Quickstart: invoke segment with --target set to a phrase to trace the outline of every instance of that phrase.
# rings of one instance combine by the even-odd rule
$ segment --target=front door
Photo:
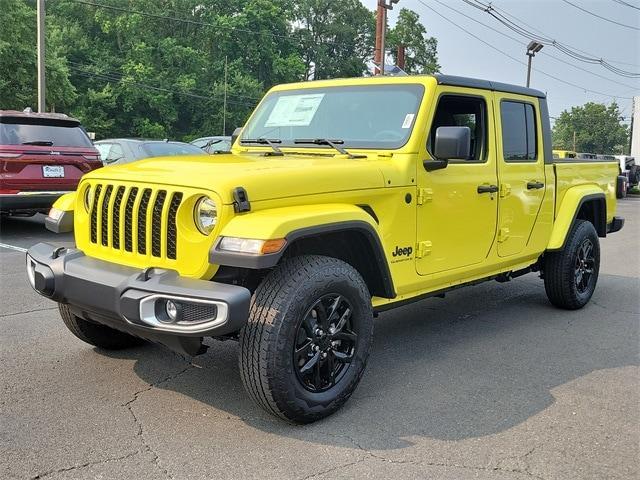
[[[494,100],[498,117],[497,123],[499,128],[498,154],[498,172],[500,184],[499,195],[499,216],[497,252],[499,256],[506,257],[521,253],[527,245],[541,207],[546,188],[540,117],[536,106],[529,97],[496,93]]]
[[[427,141],[425,158],[433,158],[431,153],[437,127],[445,126],[468,126],[471,130],[471,158],[467,160],[452,160],[445,169],[428,172],[418,164],[417,183],[418,188],[416,266],[418,274],[424,275],[464,268],[480,264],[485,260],[493,244],[496,231],[498,207],[496,153],[493,120],[493,100],[491,92],[481,93],[474,91],[473,95],[465,94],[464,90],[449,87],[439,95]]]

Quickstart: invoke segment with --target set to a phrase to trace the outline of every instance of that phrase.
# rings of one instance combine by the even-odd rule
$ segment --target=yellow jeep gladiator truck
[[[75,195],[60,198],[50,215],[53,230],[75,230],[76,249],[41,243],[30,248],[26,257],[28,278],[36,291],[58,303],[62,319],[74,336],[102,349],[120,349],[150,340],[191,356],[206,351],[205,338],[239,339],[239,369],[248,394],[265,410],[290,422],[307,423],[329,415],[345,403],[361,380],[372,345],[373,318],[379,312],[485,280],[505,281],[530,272],[540,272],[550,302],[563,309],[580,309],[590,300],[598,278],[600,256],[599,239],[621,228],[624,220],[616,216],[615,182],[619,167],[613,162],[553,159],[546,96],[537,90],[482,80],[440,75],[342,79],[275,86],[268,92],[245,125],[228,155],[158,158],[98,170],[84,176]]]

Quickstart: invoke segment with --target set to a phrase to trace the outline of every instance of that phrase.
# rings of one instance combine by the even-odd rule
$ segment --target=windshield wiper
[[[270,139],[261,137],[254,139],[241,139],[239,143],[250,143],[270,146],[273,150],[273,152],[266,152],[272,156],[283,156],[284,154],[276,144],[282,143],[280,139]]]
[[[54,142],[50,141],[46,141],[36,140],[38,141],[34,141],[22,142],[22,145],[26,145],[43,146],[52,146]]]
[[[346,155],[351,159],[358,158],[366,158],[366,155],[358,154],[352,154],[339,145],[344,143],[344,141],[339,139],[333,139],[333,140],[321,138],[317,138],[315,139],[294,139],[294,144],[306,144],[323,145],[327,145],[331,147],[337,151],[341,154]]]

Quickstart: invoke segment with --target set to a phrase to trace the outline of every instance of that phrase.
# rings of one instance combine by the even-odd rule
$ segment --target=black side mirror
[[[423,163],[425,170],[430,171],[446,168],[450,159],[468,159],[470,155],[471,141],[471,132],[469,127],[453,126],[455,127],[437,127],[434,145],[434,154],[435,160],[425,160]]]
[[[240,135],[242,131],[242,129],[241,127],[237,127],[233,132],[231,136],[231,147],[234,145],[237,139]]]

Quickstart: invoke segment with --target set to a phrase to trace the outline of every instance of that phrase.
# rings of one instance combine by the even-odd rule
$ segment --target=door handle
[[[532,181],[527,183],[527,189],[540,189],[544,187],[544,183],[536,181]]]
[[[479,185],[477,188],[477,192],[478,194],[489,193],[494,193],[498,192],[498,186],[494,185]]]

